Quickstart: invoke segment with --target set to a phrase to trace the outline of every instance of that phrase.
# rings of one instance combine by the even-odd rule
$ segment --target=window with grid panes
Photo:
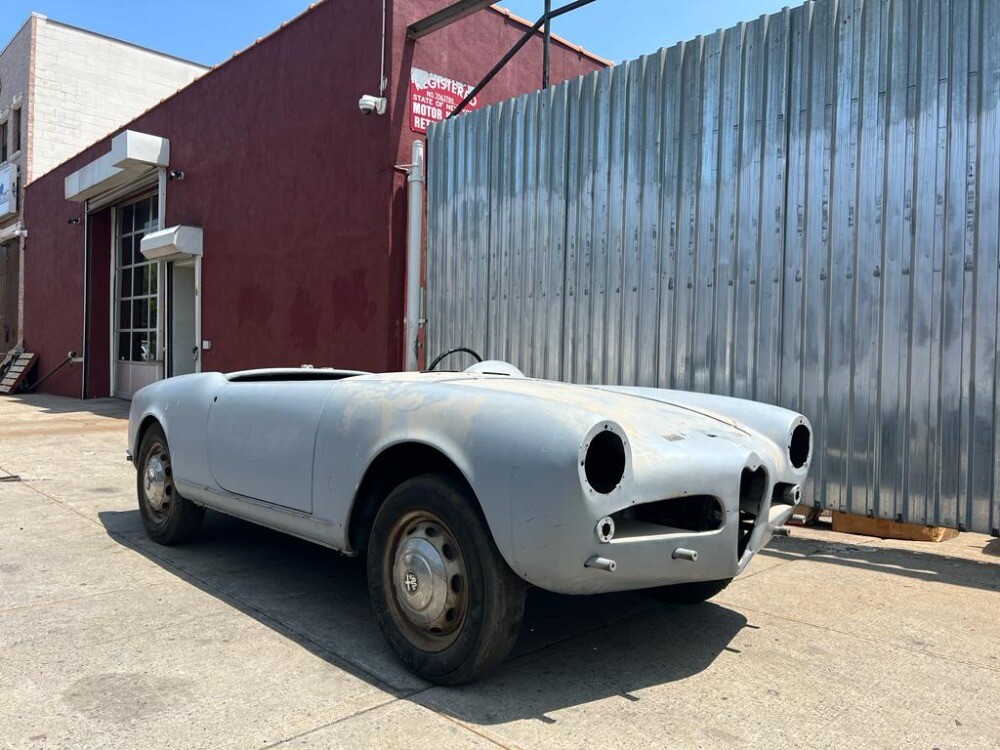
[[[154,195],[118,208],[116,251],[116,357],[117,361],[144,362],[155,361],[157,357],[158,303],[157,263],[146,260],[140,251],[140,241],[145,234],[155,230],[158,218],[158,198]]]

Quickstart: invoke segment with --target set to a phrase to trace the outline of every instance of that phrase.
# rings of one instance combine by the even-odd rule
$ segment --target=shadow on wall
[[[389,692],[474,724],[493,724],[529,718],[551,723],[547,713],[615,696],[628,701],[640,701],[634,691],[687,678],[707,668],[748,622],[741,614],[711,603],[681,608],[662,606],[637,593],[571,598],[533,590],[529,597],[525,622],[515,652],[498,674],[477,684],[456,689],[437,689],[408,672],[388,649],[370,609],[363,560],[343,557],[331,550],[209,511],[202,536],[194,543],[177,547],[159,547],[145,537],[138,511],[99,513],[99,517],[111,538],[160,565],[164,569],[271,628],[334,665]]]

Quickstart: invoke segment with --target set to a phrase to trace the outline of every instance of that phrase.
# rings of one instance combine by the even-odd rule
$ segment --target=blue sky
[[[206,64],[216,64],[308,7],[307,0],[173,0],[155,3],[139,0],[2,0],[0,19],[0,46],[6,43],[33,10],[65,22]],[[593,4],[555,20],[553,30],[597,54],[618,61],[630,59],[662,47],[777,10],[797,0],[597,0]],[[542,14],[543,0],[508,0],[501,5],[532,21]],[[555,8],[568,0],[552,0]]]

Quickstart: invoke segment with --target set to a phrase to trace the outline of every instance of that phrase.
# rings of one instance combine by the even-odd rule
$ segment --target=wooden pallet
[[[24,379],[37,361],[37,354],[25,352],[19,355],[10,367],[4,374],[3,378],[0,382],[0,394],[10,394],[16,392]]]
[[[917,541],[940,542],[953,538],[959,534],[958,530],[952,528],[900,522],[888,519],[870,518],[866,516],[837,511],[832,514],[832,531],[893,539]]]

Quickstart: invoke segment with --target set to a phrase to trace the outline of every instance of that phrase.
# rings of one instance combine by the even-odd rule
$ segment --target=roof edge
[[[107,132],[48,170],[44,175],[39,175],[39,178],[43,177],[73,161],[101,142],[129,129],[136,123],[151,112],[168,101],[173,99],[189,88],[198,84],[208,76],[241,56],[247,52],[278,34],[287,27],[299,21],[310,14],[318,7],[325,4],[328,0],[314,0],[308,7],[295,16],[283,22],[277,27],[266,34],[256,39],[245,47],[233,52],[231,56],[218,63],[208,66],[197,76],[187,84],[156,102],[137,114],[128,121]]]
[[[33,14],[31,15],[50,24],[83,33],[89,36],[103,39],[148,53],[200,68],[205,71],[209,70],[211,66],[133,42],[90,29],[47,17],[41,14]]]
[[[615,64],[613,61],[603,58],[596,54],[556,34],[551,34],[552,40],[607,67],[611,67]],[[525,29],[529,29],[533,27],[533,23],[496,4],[487,7],[489,10],[504,16],[513,22],[524,27]],[[543,33],[539,30],[538,34]]]
[[[38,13],[32,12],[20,26],[18,26],[10,38],[0,48],[0,55],[2,55],[6,52],[8,48],[22,31],[31,23],[34,18],[44,18],[46,17]]]

